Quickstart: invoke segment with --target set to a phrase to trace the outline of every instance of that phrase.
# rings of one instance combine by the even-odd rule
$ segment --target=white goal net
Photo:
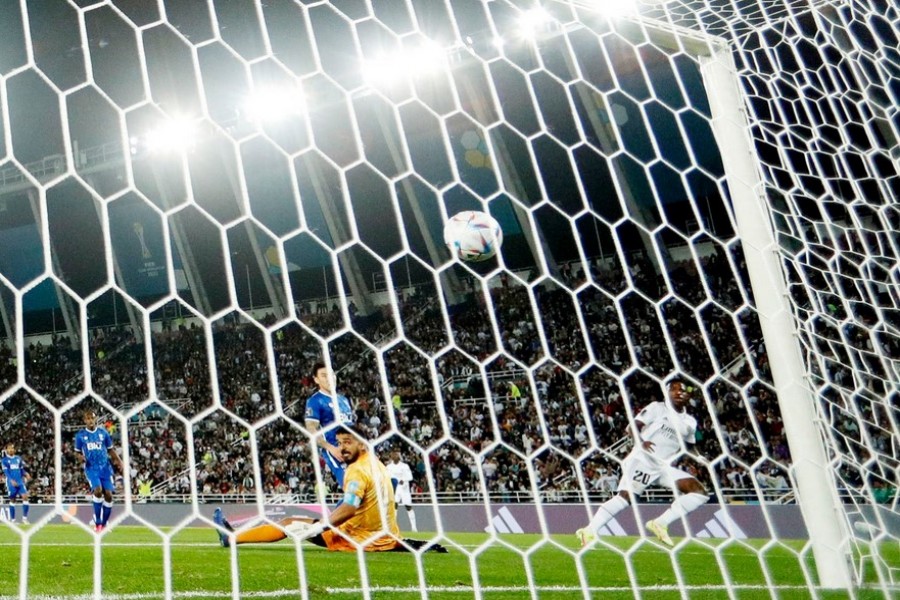
[[[794,597],[896,595],[900,581],[900,236],[900,8],[887,0],[44,0],[0,2],[0,443],[8,495],[0,512],[0,554],[8,597],[199,598],[394,597]],[[240,533],[261,522],[283,531],[285,517],[335,514],[344,495],[307,424],[321,361],[382,462],[396,455],[411,468],[411,506],[396,507],[402,536],[444,545],[449,554],[328,553],[300,540],[219,547],[214,510],[220,507]],[[653,485],[596,531],[587,547],[574,536],[617,493],[642,409],[667,397],[673,377],[691,389],[686,410],[698,424],[671,464],[703,485],[709,501],[670,522],[671,548],[644,526],[687,495]],[[84,413],[93,411],[125,466],[105,529],[103,498],[92,496],[82,465]],[[452,259],[441,234],[446,219],[466,209],[490,213],[505,236],[497,257],[477,264]]]

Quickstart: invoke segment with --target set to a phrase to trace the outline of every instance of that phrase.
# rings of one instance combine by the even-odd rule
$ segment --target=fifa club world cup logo
[[[141,247],[142,259],[148,259],[152,258],[152,254],[149,248],[146,243],[144,232],[144,227],[142,223],[138,222],[133,222],[133,228],[135,233],[139,241]]]

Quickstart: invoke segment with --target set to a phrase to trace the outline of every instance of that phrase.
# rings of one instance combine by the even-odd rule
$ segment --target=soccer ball
[[[488,214],[478,211],[464,211],[455,215],[448,220],[444,228],[444,240],[453,256],[468,262],[480,262],[491,258],[496,254],[502,243],[503,236],[502,231],[497,221]]]

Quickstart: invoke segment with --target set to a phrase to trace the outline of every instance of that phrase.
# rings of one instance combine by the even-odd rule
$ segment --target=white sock
[[[621,495],[615,495],[601,505],[592,519],[588,527],[594,534],[599,536],[598,530],[613,518],[617,514],[627,507],[629,503]]]
[[[409,518],[411,529],[413,532],[417,532],[416,516],[413,510],[409,510],[408,509],[407,514]]]
[[[674,500],[670,508],[659,517],[655,521],[661,525],[666,526],[677,519],[686,515],[707,502],[709,498],[707,494],[690,493],[685,495],[680,496]]]

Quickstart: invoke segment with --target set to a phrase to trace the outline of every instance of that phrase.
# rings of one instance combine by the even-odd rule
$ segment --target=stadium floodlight
[[[300,90],[295,88],[267,88],[255,91],[244,101],[243,111],[247,118],[255,122],[278,120],[287,116],[301,113],[305,111],[306,104],[304,96]]]
[[[196,126],[191,120],[183,117],[176,117],[165,121],[158,127],[148,132],[144,137],[145,147],[152,152],[180,152],[189,149],[193,144],[195,138]]]
[[[613,16],[619,16],[637,13],[639,5],[654,6],[665,4],[668,0],[573,0],[571,4],[598,11],[608,17]]]
[[[373,60],[366,61],[364,65],[364,75],[367,81],[373,84],[393,83],[402,78],[413,78],[437,72],[446,65],[447,57],[447,51],[431,40],[423,42],[414,48],[404,49],[394,53],[383,55]]]
[[[542,7],[537,7],[523,12],[519,19],[518,26],[519,35],[523,38],[529,40],[535,40],[538,35],[551,21],[551,15]]]
[[[618,16],[636,13],[637,7],[637,0],[603,0],[599,3],[599,7],[602,12],[608,16]]]

